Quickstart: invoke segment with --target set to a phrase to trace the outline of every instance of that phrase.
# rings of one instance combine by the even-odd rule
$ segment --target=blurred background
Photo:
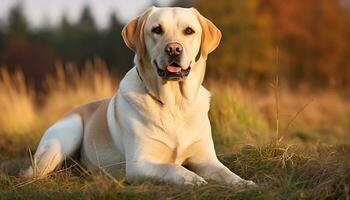
[[[195,7],[220,28],[223,34],[222,42],[216,51],[209,56],[205,85],[214,93],[211,115],[214,133],[219,141],[241,141],[255,144],[264,140],[260,137],[269,138],[276,130],[278,120],[281,137],[303,141],[345,142],[350,139],[350,41],[350,0],[218,0],[88,0],[0,0],[0,133],[8,134],[19,133],[32,133],[35,142],[26,142],[33,146],[43,130],[73,107],[91,100],[110,96],[118,89],[118,81],[133,65],[133,52],[128,49],[121,38],[121,30],[126,23],[152,5],[167,6]]]
[[[160,1],[140,0],[133,1],[121,0],[75,0],[71,1],[61,0],[54,1],[38,0],[1,0],[0,13],[0,62],[2,67],[6,67],[12,71],[16,69],[22,69],[28,81],[33,81],[36,87],[41,87],[41,81],[46,74],[54,71],[56,62],[75,63],[80,70],[86,62],[95,58],[101,58],[114,73],[124,74],[132,65],[133,54],[124,44],[120,35],[123,25],[151,5],[168,6],[196,7],[223,31],[223,39],[221,45],[209,61],[208,76],[240,81],[246,84],[259,84],[263,81],[269,81],[276,71],[277,59],[280,70],[280,76],[293,87],[297,87],[304,83],[319,87],[332,86],[340,88],[349,88],[350,70],[350,43],[348,39],[350,35],[350,0],[310,0],[303,2],[296,0],[249,0],[245,1],[233,0],[222,0],[218,1],[202,0],[195,1],[187,0],[164,0]]]

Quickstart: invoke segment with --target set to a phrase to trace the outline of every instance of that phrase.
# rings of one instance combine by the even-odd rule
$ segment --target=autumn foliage
[[[281,68],[281,76],[291,82],[304,81],[317,85],[326,85],[349,86],[350,74],[350,43],[346,41],[350,35],[350,6],[346,1],[334,0],[310,0],[306,1],[292,0],[249,0],[243,1],[233,0],[223,0],[219,1],[201,0],[197,5],[201,12],[215,22],[223,32],[223,41],[218,51],[210,63],[214,68],[209,70],[224,76],[234,77],[245,80],[267,77],[276,71],[276,65]]]

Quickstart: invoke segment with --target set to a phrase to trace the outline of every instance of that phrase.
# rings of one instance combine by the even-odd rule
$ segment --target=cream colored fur
[[[153,7],[126,25],[122,33],[125,42],[135,53],[135,65],[126,75],[121,82],[118,93],[110,99],[94,102],[80,107],[72,111],[46,131],[38,147],[35,157],[37,169],[29,168],[23,174],[29,177],[35,176],[32,171],[36,171],[36,176],[43,177],[58,167],[67,157],[71,157],[80,152],[80,162],[89,169],[103,168],[113,173],[121,168],[125,167],[127,180],[140,180],[150,178],[180,184],[205,184],[207,180],[213,180],[225,184],[244,184],[253,185],[253,182],[244,180],[232,172],[217,159],[212,138],[210,123],[208,117],[210,94],[202,85],[205,72],[207,55],[218,46],[221,36],[220,31],[207,19],[201,16],[196,9],[174,8],[157,8]],[[183,47],[183,54],[179,64],[185,69],[191,65],[191,72],[185,81],[168,81],[158,76],[153,62],[157,62],[163,70],[166,66],[166,57],[164,53],[164,46],[170,42],[179,42]],[[164,30],[164,34],[158,35],[152,33],[152,28],[160,24]],[[191,35],[184,35],[183,31],[186,27],[191,27],[195,32]]]

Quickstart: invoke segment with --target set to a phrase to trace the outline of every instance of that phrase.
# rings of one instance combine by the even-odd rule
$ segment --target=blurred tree
[[[194,5],[196,0],[175,0],[172,4],[171,6],[176,7],[183,7],[187,8],[195,6]]]
[[[150,2],[150,6],[160,7],[159,1],[157,0],[151,0]]]
[[[4,30],[2,24],[0,24],[0,64],[2,63],[2,59],[1,56],[3,53],[4,48],[5,44],[5,36],[6,36],[4,32]]]
[[[84,63],[88,59],[93,59],[91,58],[100,56],[100,54],[102,47],[102,40],[99,32],[97,28],[93,17],[91,13],[90,8],[86,6],[83,10],[82,14],[79,21],[76,25],[75,27],[76,33],[74,34],[77,34],[75,38],[76,41],[75,46],[75,50],[74,54],[76,55],[76,60],[80,65]]]
[[[102,53],[102,57],[113,70],[116,70],[121,73],[125,73],[130,67],[133,63],[133,54],[127,47],[124,43],[122,37],[121,38],[121,33],[123,26],[119,21],[117,16],[114,12],[110,17],[110,23],[105,35],[104,38]]]
[[[36,83],[35,86],[39,87],[42,80],[46,73],[48,73],[53,65],[54,61],[56,58],[54,51],[38,40],[40,38],[44,38],[42,33],[33,31],[29,29],[26,19],[23,14],[21,5],[17,5],[10,11],[7,24],[5,36],[6,40],[4,44],[4,49],[1,55],[1,62],[6,66],[12,71],[19,69],[21,69],[24,73],[28,79],[28,81],[33,81]],[[47,42],[49,39],[47,37]]]
[[[7,29],[8,35],[14,36],[19,35],[27,35],[28,33],[28,24],[26,19],[23,15],[22,9],[21,5],[16,5],[18,6],[13,7],[9,14],[8,21],[8,25]]]
[[[90,7],[86,6],[83,9],[80,19],[81,20],[77,23],[76,28],[79,30],[77,31],[93,32],[97,32],[97,28],[93,17],[91,12]]]
[[[40,88],[41,82],[44,78],[47,73],[52,69],[56,57],[52,49],[35,42],[29,41],[26,37],[22,37],[18,36],[11,39],[7,41],[7,44],[3,54],[3,63],[12,71],[20,69],[23,71],[28,81],[34,81],[37,88]]]
[[[273,38],[270,29],[270,18],[263,14],[257,12],[258,4],[257,0],[248,0],[244,1],[236,0],[222,0],[218,1],[204,0],[200,0],[196,6],[202,14],[212,20],[222,32],[223,36],[219,48],[215,51],[213,55],[209,57],[208,72],[226,78],[234,77],[245,81],[249,78],[255,77],[255,80],[264,80],[273,70],[274,51]]]
[[[62,20],[57,32],[54,37],[55,37],[52,42],[54,47],[61,57],[63,61],[67,61],[71,62],[76,61],[76,60],[79,56],[78,55],[80,51],[79,52],[79,48],[77,45],[77,40],[79,36],[74,26],[70,23],[65,15],[62,19]]]
[[[322,84],[326,83],[343,85],[346,80],[344,72],[348,71],[349,66],[348,61],[350,56],[349,51],[350,45],[346,42],[349,36],[349,23],[345,22],[349,20],[349,9],[341,4],[339,0],[310,0],[306,1],[292,0],[278,1],[280,0],[262,0],[261,5],[261,11],[266,13],[274,19],[272,31],[276,33],[276,42],[281,48],[281,61],[286,67],[286,71],[291,81],[303,79],[316,84]]]

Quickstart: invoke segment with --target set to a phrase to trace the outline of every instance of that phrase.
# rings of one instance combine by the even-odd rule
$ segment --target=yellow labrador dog
[[[135,52],[135,65],[126,75],[121,82],[118,93],[110,99],[94,102],[78,107],[48,129],[42,138],[34,157],[36,165],[24,171],[24,176],[30,177],[34,176],[43,177],[59,166],[66,157],[71,157],[80,152],[80,162],[89,169],[104,168],[112,173],[125,166],[127,180],[152,179],[180,184],[205,184],[206,180],[213,180],[223,184],[246,185],[254,185],[253,181],[246,181],[232,172],[219,161],[215,152],[208,115],[210,94],[202,85],[205,72],[207,55],[218,46],[221,38],[221,33],[215,25],[193,8],[160,8],[152,7],[142,15],[133,20],[124,27],[122,35],[127,46]]]

